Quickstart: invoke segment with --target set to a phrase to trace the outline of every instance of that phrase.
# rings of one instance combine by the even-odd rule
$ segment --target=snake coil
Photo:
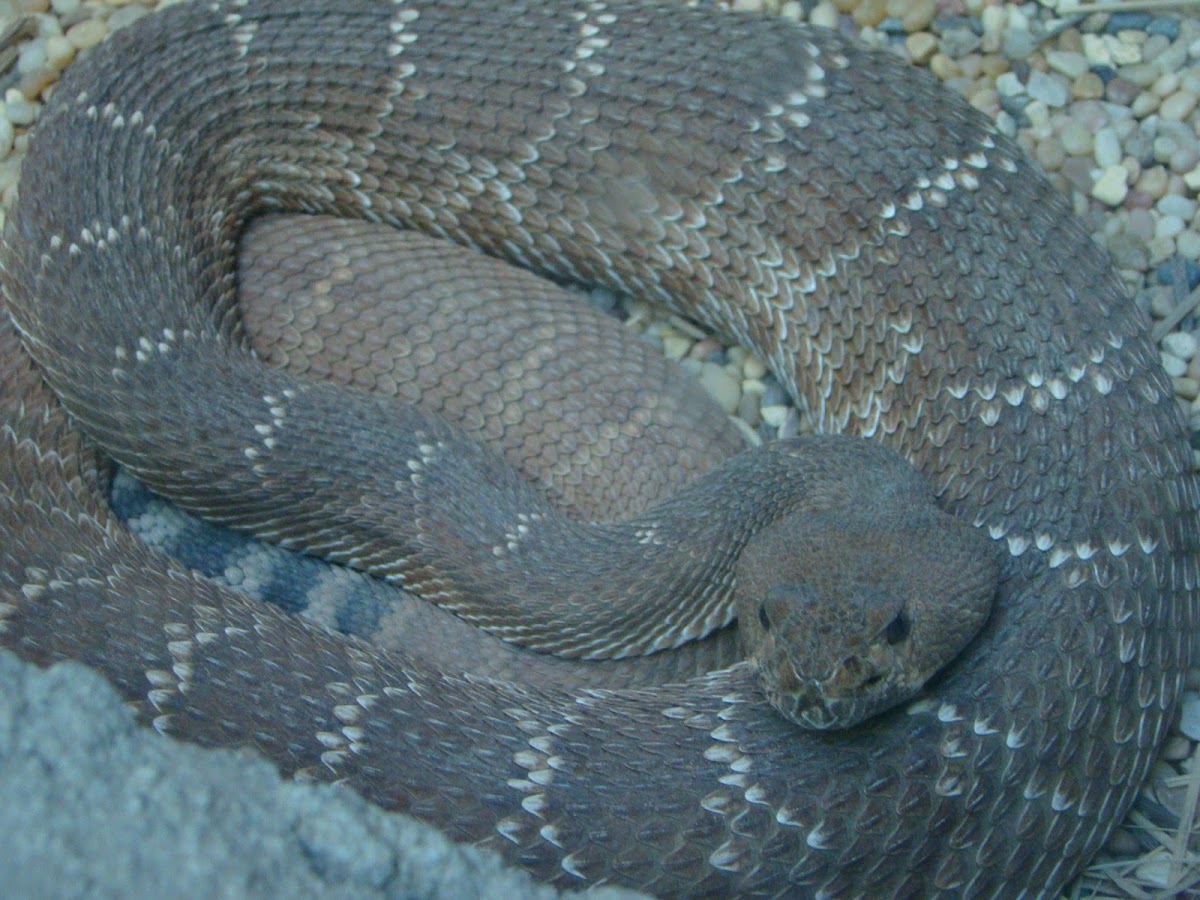
[[[761,18],[629,2],[235,0],[174,6],[123,31],[68,71],[43,112],[4,239],[4,299],[23,340],[0,334],[0,643],[37,662],[80,657],[104,672],[158,729],[207,745],[252,742],[285,772],[347,781],[375,802],[409,811],[564,886],[605,880],[658,892],[906,896],[1052,895],[1095,851],[1128,807],[1168,726],[1196,621],[1197,493],[1180,416],[1151,342],[1106,259],[1013,144],[925,75],[828,32]],[[911,459],[935,487],[942,504],[989,536],[1003,556],[999,604],[979,637],[918,702],[840,735],[800,735],[769,708],[743,665],[673,686],[626,692],[566,691],[532,669],[527,684],[475,678],[323,633],[189,575],[131,539],[106,513],[104,467],[67,422],[64,407],[90,439],[118,459],[140,459],[149,435],[170,434],[181,455],[159,469],[160,486],[208,472],[201,413],[228,411],[231,443],[252,469],[264,439],[291,429],[291,395],[236,396],[236,372],[219,362],[185,391],[165,376],[240,332],[232,307],[236,237],[250,215],[279,209],[363,217],[445,235],[559,277],[608,284],[669,305],[756,348],[821,429],[874,438]],[[132,399],[136,387],[163,387],[159,401]]]

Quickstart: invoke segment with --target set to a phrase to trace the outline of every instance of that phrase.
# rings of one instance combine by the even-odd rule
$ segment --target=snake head
[[[987,619],[998,581],[998,569],[987,537],[923,499],[917,508],[902,502],[898,509],[834,510],[788,516],[765,529],[742,552],[736,573],[740,643],[766,695],[780,713],[805,728],[824,730],[850,727],[916,696],[929,678],[958,655]]]

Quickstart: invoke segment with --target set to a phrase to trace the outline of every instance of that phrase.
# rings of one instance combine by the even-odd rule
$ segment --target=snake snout
[[[938,508],[928,488],[898,459],[888,463],[900,471],[891,479],[880,479],[874,470],[864,480],[862,503],[848,505],[835,504],[784,517],[763,529],[744,549],[737,565],[740,640],[765,692],[781,713],[806,728],[848,728],[918,695],[929,679],[960,653],[986,620],[998,577],[988,541],[980,532]],[[838,489],[853,494],[855,475]]]

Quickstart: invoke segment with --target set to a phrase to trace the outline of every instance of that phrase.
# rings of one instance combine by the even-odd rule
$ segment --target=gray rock
[[[557,897],[556,890],[534,884],[526,874],[508,868],[494,855],[452,843],[434,829],[405,816],[386,813],[344,787],[286,783],[269,764],[246,753],[204,749],[166,739],[136,725],[115,692],[99,675],[76,663],[65,663],[44,671],[0,651],[0,835],[0,880],[3,896],[27,898],[122,898],[165,896],[188,898],[377,898]],[[624,892],[603,891],[610,897],[632,896]]]

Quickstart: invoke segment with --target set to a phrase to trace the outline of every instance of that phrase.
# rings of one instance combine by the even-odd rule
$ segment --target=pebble
[[[1142,88],[1147,88],[1151,86],[1161,73],[1161,69],[1157,65],[1149,64],[1126,64],[1119,67],[1119,73],[1122,78]]]
[[[1006,72],[998,77],[995,81],[995,87],[998,93],[1003,97],[1012,97],[1020,95],[1025,92],[1025,86],[1015,72]]]
[[[1151,92],[1147,91],[1139,94],[1135,97],[1130,107],[1134,115],[1139,118],[1144,118],[1157,110],[1161,104],[1161,97]]]
[[[663,337],[662,344],[662,349],[666,358],[672,361],[678,361],[684,358],[693,345],[692,341],[682,336],[673,334],[669,334]]]
[[[1187,737],[1194,741],[1200,741],[1200,695],[1189,691],[1185,693],[1181,704],[1180,723],[1180,731]]]
[[[1065,161],[1066,153],[1061,141],[1057,137],[1052,136],[1038,143],[1034,152],[1035,160],[1048,172],[1053,172],[1059,170]]]
[[[951,29],[943,32],[941,49],[944,54],[952,59],[959,59],[979,49],[982,39],[967,27]]]
[[[1014,61],[1027,59],[1037,45],[1037,38],[1025,27],[1011,27],[1004,30],[1002,45],[1002,52],[1004,57]]]
[[[1117,206],[1124,200],[1128,192],[1128,187],[1126,181],[1128,172],[1121,165],[1113,165],[1105,168],[1093,186],[1091,194],[1095,199],[1110,206]]]
[[[1200,285],[1200,265],[1192,261],[1184,261],[1183,270],[1186,281],[1186,289],[1190,291]],[[1176,274],[1175,267],[1168,261],[1159,266],[1156,271],[1156,277],[1161,284],[1174,285]]]
[[[1080,100],[1099,99],[1104,96],[1105,86],[1103,81],[1096,73],[1089,71],[1081,75],[1072,82],[1071,89],[1071,96],[1075,99]]]
[[[1049,107],[1057,108],[1065,105],[1069,97],[1069,83],[1061,76],[1035,71],[1030,74],[1027,86],[1027,92],[1031,98],[1041,101]]]
[[[1136,183],[1136,188],[1151,197],[1158,198],[1162,197],[1168,186],[1168,178],[1166,170],[1162,165],[1144,168]]]
[[[13,89],[6,92],[3,107],[3,115],[13,126],[30,126],[35,122],[39,105],[25,100],[21,92]]]
[[[913,33],[927,29],[932,22],[937,12],[937,0],[887,0],[885,8],[888,17],[898,22],[902,33]]]
[[[1134,238],[1138,239],[1144,243],[1154,238],[1155,225],[1154,218],[1147,208],[1130,210],[1125,222],[1124,232]]]
[[[84,50],[98,45],[108,33],[108,26],[104,19],[94,18],[96,19],[86,19],[70,27],[65,34],[66,39],[78,50]]]
[[[834,5],[827,0],[823,0],[813,8],[809,18],[810,22],[815,25],[828,28],[833,28],[837,27],[839,21],[838,12]]]
[[[1081,42],[1084,54],[1091,65],[1098,65],[1111,66],[1114,62],[1108,45],[1101,35],[1089,34],[1082,34]]]
[[[1185,738],[1177,735],[1169,738],[1165,743],[1162,751],[1160,755],[1165,761],[1179,762],[1189,757],[1191,752],[1191,743]]]
[[[47,38],[45,46],[46,64],[50,71],[56,74],[62,71],[73,60],[77,50],[76,46],[62,34]]]
[[[1173,331],[1163,338],[1163,349],[1179,359],[1186,360],[1192,359],[1196,354],[1196,349],[1200,349],[1196,343],[1196,338],[1185,331]]]
[[[906,38],[905,45],[910,60],[919,65],[927,63],[932,57],[938,46],[937,37],[927,32],[918,32]]]
[[[1118,34],[1123,31],[1132,30],[1145,30],[1153,20],[1149,13],[1131,11],[1129,12],[1115,12],[1110,14],[1105,30],[1111,34]]]
[[[121,6],[110,16],[108,21],[109,29],[115,31],[128,25],[151,12],[149,8],[139,5]]]
[[[1187,369],[1187,365],[1185,361],[1168,353],[1160,353],[1160,356],[1164,370],[1171,377],[1183,377]]]
[[[1118,166],[1123,156],[1120,140],[1114,128],[1106,127],[1095,133],[1093,140],[1093,156],[1096,164],[1102,168],[1108,169]]]
[[[761,421],[760,411],[761,399],[761,394],[745,390],[744,386],[737,406],[733,413],[735,419],[740,420],[752,428]]]
[[[1169,17],[1156,17],[1147,25],[1146,30],[1148,34],[1165,36],[1168,40],[1173,42],[1178,38],[1180,30],[1180,24],[1178,19]]]
[[[1174,866],[1170,860],[1157,857],[1152,857],[1143,862],[1138,864],[1135,871],[1138,881],[1146,885],[1161,888],[1165,888],[1171,884],[1174,874]]]
[[[1141,92],[1141,88],[1137,85],[1118,75],[1106,83],[1105,98],[1118,108],[1123,108],[1134,102]]]
[[[1179,90],[1166,97],[1162,102],[1159,108],[1159,113],[1164,119],[1181,121],[1189,116],[1195,111],[1198,101],[1197,95],[1189,91]]]
[[[1077,79],[1089,70],[1089,61],[1083,53],[1072,51],[1050,50],[1045,54],[1047,63],[1052,70],[1061,74],[1070,79]]]
[[[701,365],[699,380],[701,384],[709,394],[716,404],[727,414],[732,414],[737,410],[741,395],[740,382],[735,378],[721,365],[706,362]]]
[[[763,421],[769,426],[777,429],[784,425],[789,413],[789,407],[784,405],[774,405],[764,406],[759,410]]]
[[[1183,220],[1177,216],[1168,215],[1159,219],[1155,231],[1155,238],[1174,238],[1183,231],[1185,224]]]
[[[1061,126],[1058,135],[1065,151],[1071,156],[1089,156],[1093,153],[1094,133],[1084,125],[1074,120],[1069,120]]]

